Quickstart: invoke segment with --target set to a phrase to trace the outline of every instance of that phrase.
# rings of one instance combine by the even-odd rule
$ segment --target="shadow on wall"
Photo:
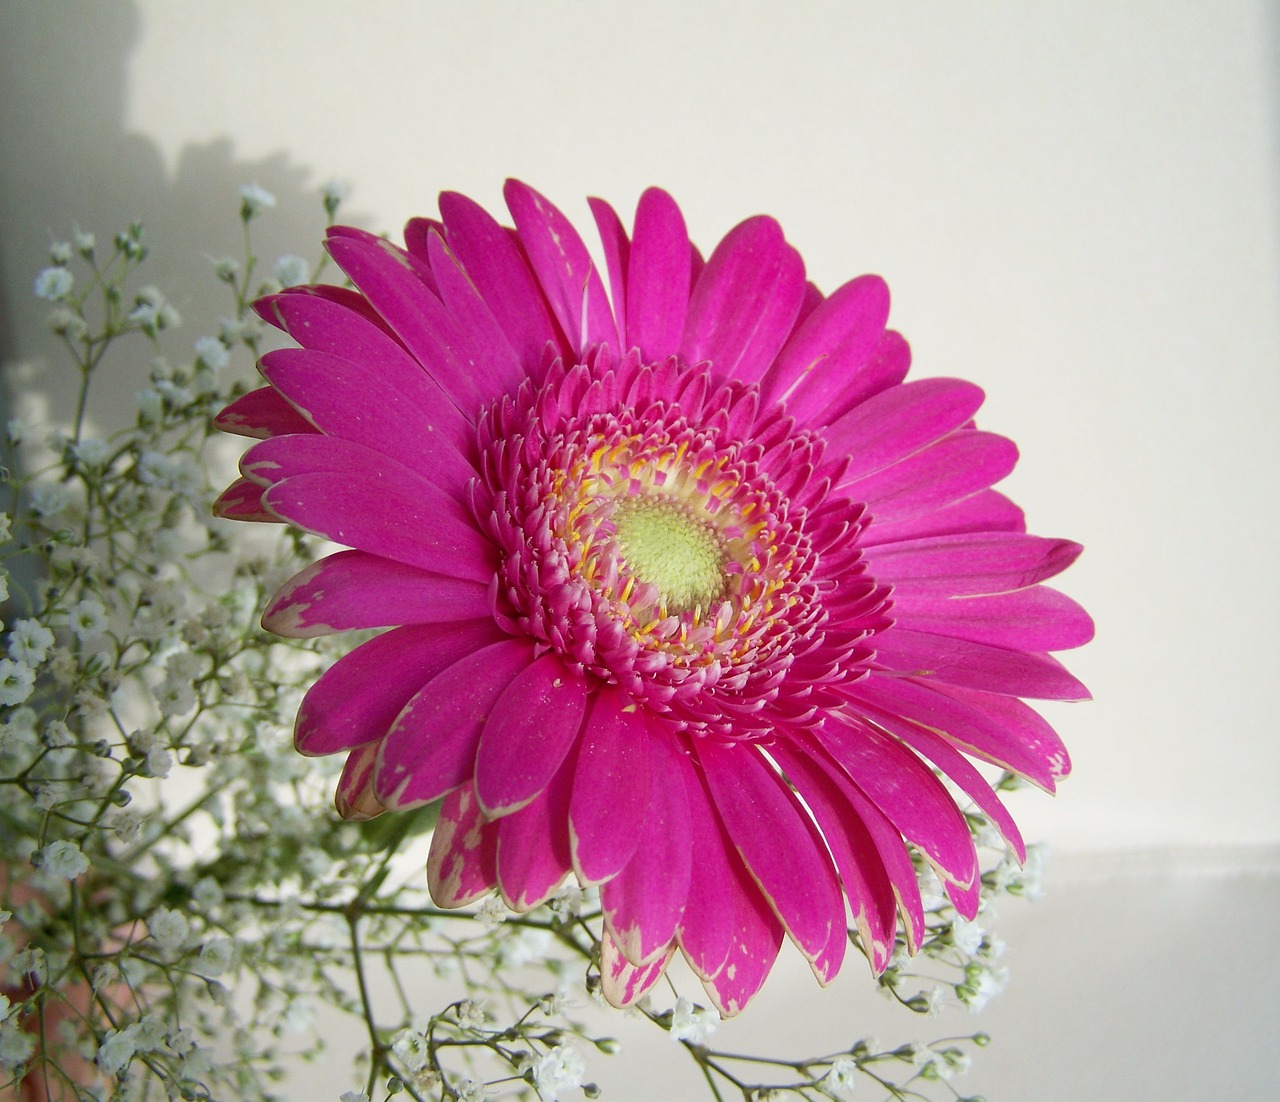
[[[143,242],[151,249],[138,284],[155,283],[184,318],[167,345],[175,359],[189,356],[195,338],[216,333],[218,318],[230,311],[230,297],[212,275],[209,257],[242,255],[238,187],[255,182],[277,196],[280,205],[254,223],[254,246],[265,278],[283,252],[315,258],[325,216],[309,169],[291,162],[284,152],[259,160],[238,159],[229,136],[184,148],[171,172],[158,145],[126,127],[130,56],[142,33],[142,17],[132,0],[6,0],[0,7],[0,99],[6,114],[0,132],[0,363],[4,368],[4,385],[0,387],[0,425],[7,421],[25,391],[48,394],[48,415],[55,423],[70,420],[77,381],[57,340],[46,328],[47,304],[32,296],[33,277],[48,264],[50,243],[69,240],[76,228],[94,233],[103,256],[115,234],[136,219],[144,224]],[[149,355],[142,340],[125,342],[127,353],[103,365],[92,395],[94,432],[103,433],[133,421],[135,393],[145,385]],[[221,78],[237,79],[230,61]]]

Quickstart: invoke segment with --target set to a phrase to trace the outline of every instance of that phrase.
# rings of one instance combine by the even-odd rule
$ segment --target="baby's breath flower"
[[[225,973],[230,966],[233,955],[233,944],[229,939],[220,937],[211,940],[203,944],[193,967],[198,974],[210,978],[215,978]]]
[[[956,948],[966,955],[973,956],[979,951],[985,935],[982,927],[975,922],[971,922],[958,915],[951,922],[951,936]]]
[[[110,455],[110,446],[101,439],[89,437],[83,439],[72,446],[72,452],[77,459],[87,467],[97,467],[103,464]]]
[[[0,1023],[0,1067],[14,1068],[24,1064],[34,1052],[36,1044],[35,1038],[20,1027],[15,1020],[11,1018]]]
[[[501,899],[495,896],[490,896],[485,898],[476,911],[476,918],[489,929],[493,929],[506,920],[507,910]]]
[[[54,633],[38,621],[33,619],[20,619],[14,623],[9,639],[8,650],[9,656],[15,661],[36,667],[42,663],[54,641]]]
[[[31,493],[31,507],[36,514],[44,518],[55,518],[64,512],[70,504],[68,492],[62,485],[55,483],[41,483],[34,487]]]
[[[76,230],[73,236],[73,242],[77,251],[83,256],[88,257],[95,251],[96,243],[94,234],[90,232]]]
[[[5,512],[0,512],[0,542],[8,541],[11,535],[11,523],[12,519],[9,513]]]
[[[363,1091],[345,1091],[339,1097],[339,1102],[370,1102],[368,1094]]]
[[[841,1057],[833,1061],[828,1072],[823,1081],[823,1085],[827,1091],[843,1097],[849,1096],[855,1087],[858,1074],[858,1064],[850,1057]]]
[[[673,1010],[669,1033],[670,1038],[675,1041],[686,1041],[698,1045],[704,1044],[717,1027],[718,1019],[714,1012],[707,1009],[698,1007],[685,997],[679,997]]]
[[[79,339],[87,334],[88,326],[84,319],[78,313],[66,307],[60,306],[51,311],[46,320],[48,327],[53,333],[66,336],[73,340]]]
[[[233,283],[237,280],[240,270],[240,265],[233,257],[211,258],[214,268],[215,276],[222,282]]]
[[[50,875],[72,880],[81,875],[89,868],[89,861],[74,842],[60,839],[50,843],[39,852],[37,862],[40,868]]]
[[[1,659],[0,664],[0,705],[11,706],[20,704],[28,698],[33,690],[35,681],[35,672],[28,664],[10,659]]]
[[[140,415],[145,422],[156,422],[162,418],[164,409],[164,398],[156,388],[148,388],[136,393],[136,400]]]
[[[184,915],[165,907],[160,907],[147,918],[147,928],[150,935],[165,952],[173,953],[181,949],[189,934],[190,930],[188,921]]]
[[[190,685],[166,679],[155,691],[155,700],[162,715],[169,716],[181,716],[191,711],[197,705],[197,698]]]
[[[201,337],[194,342],[194,347],[198,360],[212,371],[217,372],[226,367],[229,361],[229,353],[222,341],[215,337]]]
[[[71,607],[68,614],[69,626],[75,636],[82,642],[92,642],[104,634],[108,625],[106,609],[101,602],[93,598],[84,598]]]
[[[60,300],[70,293],[74,282],[74,277],[66,268],[58,266],[43,269],[37,276],[34,286],[34,292],[38,297],[52,301]]]
[[[50,248],[50,259],[57,265],[65,265],[71,261],[73,253],[70,243],[66,242],[54,242]]]
[[[255,183],[239,187],[239,193],[241,200],[241,216],[246,222],[256,217],[264,210],[274,208],[277,202],[275,196]]]
[[[275,279],[284,287],[295,286],[306,282],[309,274],[307,262],[304,258],[291,254],[279,257],[274,270]]]
[[[95,1060],[100,1069],[110,1075],[118,1074],[132,1059],[136,1051],[135,1039],[136,1030],[131,1026],[123,1030],[108,1030],[104,1040],[97,1052]]]
[[[415,1073],[427,1066],[430,1058],[426,1037],[422,1033],[407,1028],[399,1031],[392,1039],[392,1052],[408,1072]]]
[[[326,211],[332,217],[337,208],[345,199],[348,193],[347,185],[337,180],[330,180],[322,185],[321,192]]]
[[[537,1061],[532,1070],[535,1086],[544,1102],[558,1102],[562,1093],[580,1087],[586,1070],[585,1063],[580,1053],[570,1045],[562,1044],[557,1046]]]

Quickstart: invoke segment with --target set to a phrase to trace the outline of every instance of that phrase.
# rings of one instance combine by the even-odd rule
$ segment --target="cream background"
[[[965,375],[988,389],[982,424],[1018,440],[1024,459],[1007,485],[1038,533],[1078,538],[1088,549],[1063,582],[1097,617],[1098,641],[1069,662],[1096,693],[1095,704],[1051,709],[1077,766],[1057,800],[1030,793],[1014,806],[1028,836],[1052,842],[1048,898],[1034,908],[1010,907],[1000,930],[1013,945],[1014,987],[980,1022],[998,1038],[960,1087],[999,1099],[1269,1098],[1278,967],[1267,938],[1280,895],[1277,585],[1280,359],[1280,163],[1277,133],[1280,9],[1264,2],[906,3],[645,3],[412,3],[7,0],[0,10],[0,348],[14,391],[36,380],[51,346],[29,288],[50,244],[79,224],[104,238],[133,216],[145,220],[157,259],[151,270],[185,315],[184,340],[210,332],[218,311],[201,254],[236,251],[235,186],[256,180],[282,201],[261,223],[260,255],[310,251],[322,225],[314,186],[335,175],[353,185],[346,217],[381,231],[431,209],[436,190],[461,189],[497,210],[503,177],[519,174],[588,226],[584,195],[604,195],[628,217],[642,188],[654,182],[673,191],[704,248],[749,213],[775,214],[825,291],[863,270],[883,273],[895,293],[892,321],[913,343],[916,375]],[[820,994],[795,970],[774,982],[740,1033],[824,1020],[843,1038],[880,1009],[860,976]],[[612,1076],[613,1098],[653,1098],[653,1064],[680,1054],[640,1033]],[[336,1098],[334,1069],[299,1080],[293,1098]],[[122,412],[139,385],[137,364],[113,365]],[[885,1039],[911,1036],[916,1023],[898,1015],[875,1027]]]

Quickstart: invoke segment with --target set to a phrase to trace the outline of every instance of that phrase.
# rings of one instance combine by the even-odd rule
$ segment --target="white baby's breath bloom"
[[[281,256],[277,261],[274,270],[276,280],[284,287],[290,287],[305,283],[308,279],[309,273],[307,261],[302,257],[291,254]]]
[[[532,1070],[536,1088],[544,1102],[558,1102],[562,1093],[580,1087],[586,1070],[586,1065],[580,1053],[569,1045],[561,1044],[554,1048],[535,1063]]]
[[[58,265],[64,265],[70,262],[73,256],[73,252],[70,242],[53,242],[50,247],[50,257],[53,262]]]
[[[0,567],[0,602],[7,600],[9,595],[8,574],[6,570]]]
[[[392,1039],[392,1052],[408,1072],[415,1073],[427,1066],[430,1057],[426,1037],[417,1031],[407,1028],[399,1031]]]
[[[233,956],[233,944],[229,939],[220,937],[211,940],[202,945],[193,969],[199,974],[208,978],[215,978],[225,973],[231,964]]]
[[[713,1011],[698,1007],[685,997],[679,997],[673,1010],[669,1034],[670,1038],[675,1041],[684,1041],[701,1046],[715,1030],[719,1020]]]
[[[32,440],[38,435],[38,427],[25,417],[14,417],[7,422],[6,430],[9,441],[16,445]]]
[[[72,451],[76,458],[87,467],[96,467],[102,465],[110,455],[110,447],[107,442],[97,438],[88,437],[73,445]]]
[[[982,944],[985,932],[979,924],[967,920],[958,914],[951,923],[951,933],[953,942],[958,950],[970,956],[976,955]]]
[[[9,656],[14,660],[35,667],[42,663],[54,641],[54,633],[35,619],[20,619],[14,623],[10,636],[8,648]]]
[[[84,598],[71,607],[68,614],[69,627],[75,636],[82,642],[90,642],[102,636],[107,630],[108,622],[106,610],[102,603],[93,598]]]
[[[274,208],[277,202],[275,196],[255,183],[239,187],[239,195],[241,199],[241,216],[247,220],[254,218],[264,210]]]
[[[478,1029],[483,1027],[487,1020],[487,1016],[481,1004],[471,999],[462,1001],[458,1006],[457,1013],[459,1025],[466,1029]]]
[[[0,512],[0,542],[7,541],[11,535],[11,529],[12,517],[6,512]]]
[[[136,393],[135,398],[140,414],[144,421],[153,422],[159,421],[163,417],[164,400],[160,392],[153,388],[148,388]]]
[[[54,266],[42,270],[37,276],[34,286],[34,292],[38,297],[52,301],[60,300],[70,293],[74,282],[73,276],[66,268],[59,266]]]
[[[75,737],[66,723],[61,720],[53,720],[45,725],[43,737],[44,744],[51,749],[65,748],[74,745]]]
[[[73,235],[73,242],[77,251],[86,256],[94,252],[96,245],[96,240],[94,234],[90,232],[77,230]]]
[[[45,321],[51,332],[76,340],[85,336],[88,332],[88,325],[83,318],[75,311],[63,305],[51,310]]]
[[[922,1044],[913,1044],[911,1052],[913,1065],[922,1077],[933,1079],[949,1079],[952,1074],[952,1068],[941,1054]]]
[[[156,746],[145,755],[145,772],[148,777],[163,779],[167,777],[173,765],[173,755],[168,749],[162,746]]]
[[[347,185],[335,179],[331,179],[323,184],[321,188],[322,196],[326,204],[338,205],[345,199],[348,193]]]
[[[136,1051],[135,1038],[138,1030],[132,1025],[122,1030],[108,1030],[104,1040],[98,1049],[95,1060],[100,1069],[110,1075],[118,1074],[134,1056]]]
[[[72,880],[83,874],[89,867],[89,862],[77,844],[71,841],[59,839],[48,844],[38,854],[38,864],[48,875]]]
[[[339,1097],[339,1102],[370,1102],[368,1094],[363,1091],[345,1091]]]
[[[155,911],[147,918],[147,928],[150,935],[165,952],[172,953],[178,951],[186,941],[190,931],[189,923],[185,915],[162,906]]]
[[[855,1087],[858,1074],[858,1067],[855,1061],[849,1057],[842,1057],[833,1061],[827,1074],[823,1080],[823,1084],[827,1091],[842,1097],[847,1097],[851,1095]]]
[[[197,704],[196,695],[189,684],[166,679],[154,692],[157,705],[161,713],[166,716],[181,716],[191,711]]]
[[[31,492],[31,505],[34,512],[45,519],[56,517],[65,511],[69,504],[69,497],[65,488],[60,484],[47,482],[36,485]]]
[[[36,1039],[20,1027],[15,1020],[10,1019],[0,1023],[0,1067],[14,1068],[25,1063],[35,1051]]]
[[[221,887],[215,879],[206,876],[198,880],[192,888],[192,898],[200,906],[207,909],[213,908],[223,902],[224,894]],[[206,948],[214,944],[214,942],[206,943]],[[219,941],[226,941],[226,939],[215,939]]]
[[[483,900],[476,912],[476,918],[489,929],[495,928],[506,920],[507,914],[506,907],[497,896],[489,896]]]
[[[1007,984],[1008,976],[1007,968],[982,968],[976,979],[957,991],[972,1013],[977,1013],[984,1009],[991,999],[1002,992]]]
[[[229,362],[229,353],[222,341],[215,337],[201,337],[194,342],[194,347],[198,360],[212,371],[217,372],[226,367]]]
[[[458,1086],[458,1102],[485,1102],[489,1097],[486,1086],[483,1082],[468,1078],[463,1080]]]
[[[29,697],[34,688],[35,678],[35,671],[24,662],[20,662],[4,658],[0,663],[0,706],[17,706]]]

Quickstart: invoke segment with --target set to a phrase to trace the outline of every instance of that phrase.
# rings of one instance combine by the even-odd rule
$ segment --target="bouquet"
[[[780,1056],[717,1050],[716,1023],[749,1008],[780,952],[799,952],[823,985],[854,955],[885,995],[924,1018],[951,1002],[979,1009],[1004,984],[1000,942],[981,917],[994,894],[1035,894],[1041,851],[1026,846],[999,795],[1027,781],[1051,792],[1070,767],[1062,741],[1023,699],[1079,699],[1088,693],[1049,653],[1087,642],[1093,625],[1075,602],[1043,584],[1077,557],[1078,544],[1028,535],[1020,509],[993,488],[1017,459],[1012,442],[974,427],[983,392],[959,379],[907,380],[909,346],[889,327],[885,283],[865,275],[824,296],[773,219],[748,218],[704,258],[666,192],[644,192],[630,234],[609,205],[592,200],[604,264],[547,198],[513,180],[505,191],[514,229],[457,193],[441,196],[441,218],[411,220],[402,246],[352,227],[331,228],[323,260],[283,256],[265,278],[250,233],[275,202],[261,187],[241,189],[244,255],[212,263],[230,305],[219,332],[182,341],[176,309],[140,276],[148,251],[136,223],[103,245],[86,232],[57,245],[35,284],[79,389],[70,425],[14,418],[3,530],[6,655],[1,661],[0,1091],[27,1099],[278,1099],[291,1061],[326,1057],[316,1006],[348,1012],[365,1036],[361,1066],[334,1069],[336,1099],[595,1098],[589,1066],[618,1047],[601,1022],[622,1013],[647,1019],[686,1050],[714,1099],[958,1096],[950,1081],[985,1034],[891,1044],[853,1037],[842,1051]],[[113,431],[95,424],[92,388],[105,356],[126,353],[141,366],[135,421]],[[452,992],[443,1005],[421,1005],[424,974]],[[332,221],[343,196],[333,185],[321,197]],[[255,359],[266,385],[243,382]]]

